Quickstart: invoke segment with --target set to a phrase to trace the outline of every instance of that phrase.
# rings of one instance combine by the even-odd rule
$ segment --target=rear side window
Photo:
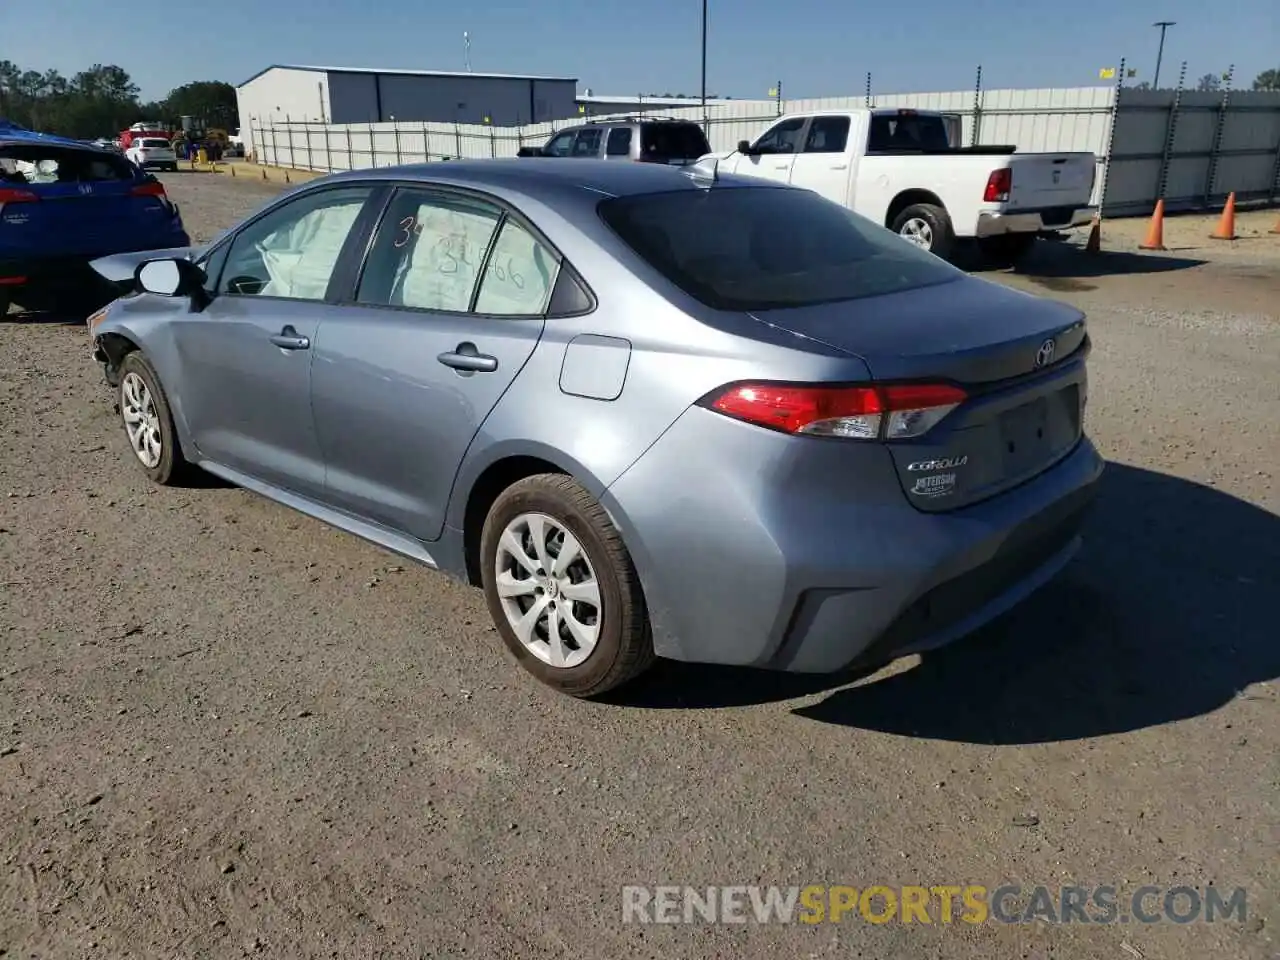
[[[672,160],[695,160],[711,152],[710,146],[700,127],[691,123],[657,122],[643,125],[641,144],[642,159],[663,161]]]
[[[688,294],[715,309],[749,311],[796,307],[877,296],[946,282],[961,276],[960,271],[869,220],[806,190],[754,186],[627,196],[603,201],[598,209],[603,219],[637,254]]]
[[[363,304],[463,313],[468,312],[484,260],[503,212],[495,206],[468,198],[413,188],[398,190],[384,216],[368,255],[355,299]]]
[[[872,115],[868,143],[868,152],[892,153],[897,152],[944,152],[950,149],[946,126],[942,117],[934,115]]]
[[[804,153],[843,153],[846,149],[850,127],[850,118],[843,116],[830,116],[826,117],[815,117],[811,122],[804,146]]]
[[[611,130],[608,138],[606,150],[608,156],[629,156],[632,139],[632,131],[630,127],[621,127]]]

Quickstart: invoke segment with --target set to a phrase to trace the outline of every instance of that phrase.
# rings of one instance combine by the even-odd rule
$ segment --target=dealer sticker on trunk
[[[914,495],[933,498],[951,495],[955,491],[956,481],[956,473],[945,473],[918,478],[911,490]]]

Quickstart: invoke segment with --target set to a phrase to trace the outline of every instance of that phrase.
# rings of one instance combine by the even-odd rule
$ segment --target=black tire
[[[128,430],[125,419],[127,404],[126,393],[133,377],[139,378],[147,389],[158,424],[160,439],[160,455],[156,464],[148,465],[136,454],[131,441],[128,447],[131,457],[152,481],[161,485],[174,485],[180,483],[193,469],[182,454],[167,395],[153,367],[140,351],[133,351],[125,355],[119,366],[117,396],[118,405],[127,440]]]
[[[928,226],[931,237],[930,252],[943,259],[950,259],[955,243],[955,235],[949,216],[944,208],[933,204],[921,203],[906,207],[895,217],[890,228],[896,233],[902,234],[904,229],[913,220],[923,221]]]
[[[4,319],[8,313],[12,302],[10,297],[6,292],[0,291],[0,320]]]
[[[639,579],[621,536],[601,505],[572,477],[556,474],[541,474],[522,479],[501,493],[490,509],[482,530],[480,548],[484,593],[495,626],[516,660],[541,682],[562,693],[582,699],[598,695],[632,680],[650,667],[655,658],[647,610]],[[523,514],[545,514],[577,539],[595,577],[601,600],[597,618],[601,628],[594,648],[582,663],[568,667],[551,665],[533,654],[518,638],[509,621],[496,585],[499,542],[508,525]]]
[[[1036,235],[1032,233],[1015,233],[983,238],[978,241],[978,248],[984,261],[996,267],[1012,267],[1028,255],[1035,245]]]

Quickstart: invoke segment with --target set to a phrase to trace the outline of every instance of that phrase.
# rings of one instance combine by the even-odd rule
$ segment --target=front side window
[[[566,157],[570,155],[572,150],[576,131],[566,131],[555,136],[548,142],[543,151],[548,155],[558,157]]]
[[[502,215],[500,208],[480,201],[419,189],[398,190],[379,226],[358,287],[357,300],[362,304],[455,312],[468,312],[485,256]]]
[[[602,132],[599,128],[582,129],[578,134],[574,144],[573,153],[575,157],[593,158],[599,155]]]
[[[232,241],[217,292],[226,295],[254,295],[313,301],[323,300],[343,246],[373,188],[366,186],[355,186],[311,192],[286,203],[245,227]]]
[[[603,201],[599,208],[603,220],[643,259],[689,295],[716,309],[750,311],[803,306],[876,296],[948,282],[964,275],[958,270],[875,223],[810,191],[775,187],[755,186],[626,196]]]
[[[763,154],[794,154],[800,152],[799,135],[805,123],[804,117],[786,119],[776,124],[759,137],[754,146],[755,153]]]

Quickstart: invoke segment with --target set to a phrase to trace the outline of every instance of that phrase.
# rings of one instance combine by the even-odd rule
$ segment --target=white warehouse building
[[[271,65],[236,87],[242,137],[248,150],[258,148],[251,129],[255,120],[275,122],[306,121],[340,124],[392,121],[486,123],[504,127],[567,118],[577,113],[577,78],[319,66]]]

